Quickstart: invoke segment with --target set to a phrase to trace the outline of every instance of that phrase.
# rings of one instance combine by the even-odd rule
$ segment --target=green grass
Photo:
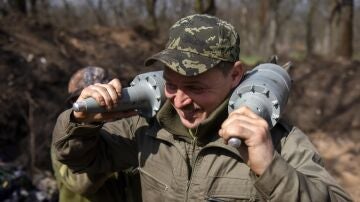
[[[358,52],[354,52],[352,58],[354,60],[360,61],[360,51]]]
[[[289,56],[290,58],[296,60],[301,61],[305,59],[306,57],[306,53],[303,51],[294,51],[290,53]]]

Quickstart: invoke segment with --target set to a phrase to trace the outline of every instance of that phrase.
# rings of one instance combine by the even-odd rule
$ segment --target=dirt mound
[[[294,67],[290,73],[294,81],[293,89],[291,97],[289,101],[288,114],[292,120],[293,120],[305,130],[310,132],[318,130],[323,130],[329,132],[335,136],[349,136],[358,141],[360,137],[355,135],[359,133],[360,125],[360,114],[358,113],[360,109],[360,78],[359,61],[336,61],[324,60],[320,58],[315,58],[310,60],[299,62],[295,62]]]
[[[295,124],[307,133],[325,160],[326,167],[350,193],[354,199],[360,199],[360,192],[357,186],[360,182],[360,126],[360,61],[350,61],[325,60],[321,58],[313,58],[313,59],[299,62],[295,61],[294,66],[290,72],[294,81],[293,85],[293,89],[288,103],[286,115]]]
[[[62,29],[49,24],[40,24],[36,21],[17,16],[9,16],[0,21],[0,74],[1,84],[0,89],[1,93],[0,100],[0,126],[1,130],[0,135],[1,161],[13,161],[20,153],[25,155],[20,159],[24,165],[29,166],[40,169],[50,169],[48,149],[53,126],[57,116],[64,106],[64,100],[66,99],[67,83],[72,73],[81,68],[89,65],[102,66],[118,77],[126,85],[134,76],[140,72],[150,71],[152,69],[144,69],[143,64],[144,59],[152,53],[158,50],[162,45],[151,40],[146,36],[139,34],[132,29],[112,28],[101,27],[97,26],[86,30],[76,30]]]
[[[45,170],[51,170],[50,165],[49,149],[52,129],[59,113],[64,107],[66,96],[67,83],[72,73],[79,69],[88,65],[100,66],[108,69],[120,78],[125,86],[136,74],[152,70],[143,68],[143,62],[145,58],[163,47],[163,43],[151,38],[144,30],[138,27],[131,29],[101,27],[97,26],[87,30],[64,29],[48,24],[41,24],[30,19],[11,16],[0,20],[0,112],[0,161],[14,161],[30,169],[32,173]],[[355,187],[360,183],[358,170],[360,170],[359,156],[360,104],[360,75],[359,68],[360,62],[335,61],[318,58],[304,61],[294,61],[294,66],[290,72],[294,83],[286,114],[291,120],[308,134],[326,160],[326,166],[337,178],[352,195],[356,199],[360,198],[360,194]]]

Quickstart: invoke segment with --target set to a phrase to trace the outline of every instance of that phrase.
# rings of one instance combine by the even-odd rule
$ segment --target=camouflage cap
[[[82,90],[84,88],[90,85],[97,83],[106,83],[110,80],[109,78],[108,71],[100,67],[93,66],[89,66],[84,68],[83,68],[74,73],[70,79],[68,85],[68,91],[69,95],[65,101],[65,103],[69,105],[70,108],[74,102],[76,101]]]
[[[105,83],[109,81],[108,75],[106,70],[100,67],[93,66],[90,66],[83,68],[74,73],[70,80],[68,84],[68,92],[71,93],[76,92],[74,91],[80,90],[90,85],[97,83]]]
[[[152,56],[145,61],[145,65],[148,66],[154,64],[157,60],[175,71],[186,76],[192,76],[200,74],[217,65],[222,61],[233,62],[239,60],[240,48],[240,38],[234,27],[230,24],[214,16],[200,14],[196,14],[181,19],[172,26],[169,31],[169,39],[164,50]]]

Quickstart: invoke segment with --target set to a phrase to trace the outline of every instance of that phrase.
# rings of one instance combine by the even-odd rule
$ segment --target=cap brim
[[[161,62],[168,67],[182,75],[187,76],[194,76],[202,73],[210,69],[215,66],[221,62],[221,60],[207,57],[205,56],[194,53],[171,49],[166,49],[152,56],[145,61],[145,66],[149,66],[153,64],[157,61]]]

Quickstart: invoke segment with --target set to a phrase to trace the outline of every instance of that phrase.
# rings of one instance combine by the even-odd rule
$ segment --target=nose
[[[176,108],[181,108],[191,103],[191,99],[187,94],[182,91],[183,90],[178,89],[175,95],[174,100],[174,104]]]

